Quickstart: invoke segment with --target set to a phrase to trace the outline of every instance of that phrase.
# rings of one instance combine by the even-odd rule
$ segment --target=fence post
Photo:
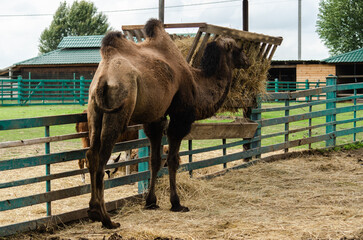
[[[139,194],[144,193],[147,188],[148,188],[148,180],[138,181],[138,192]],[[139,158],[146,157],[149,155],[149,148],[147,147],[143,147],[138,149],[138,156]],[[138,172],[141,172],[149,170],[148,161],[137,164],[139,165],[138,166]],[[139,131],[139,139],[144,138],[146,138],[146,136],[143,129],[142,129],[140,130]]]
[[[227,154],[227,150],[224,146],[222,152],[223,152],[223,156],[226,156]],[[222,139],[222,144],[225,145],[226,143],[226,139]],[[224,169],[227,168],[227,163],[224,163],[223,166]]]
[[[261,134],[261,128],[260,123],[255,133],[254,138],[259,138],[259,139],[251,143],[251,148],[261,148],[261,138],[260,140]],[[261,112],[257,112],[259,113],[252,113],[251,116],[251,120],[256,121],[262,120],[261,119]],[[261,98],[259,97],[256,98],[257,104],[257,109],[261,109]],[[261,157],[261,154],[259,154],[254,157],[259,158]]]
[[[45,154],[50,154],[50,142],[46,142],[48,143],[45,143]],[[51,216],[51,202],[47,202],[47,216]],[[46,192],[50,192],[51,190],[51,184],[50,180],[47,180],[46,183]],[[50,135],[50,128],[49,126],[45,126],[45,137],[49,137]],[[46,175],[50,175],[50,164],[46,164]]]
[[[285,133],[286,131],[284,138],[286,144],[289,140],[289,122],[288,122],[286,123],[285,124]],[[285,99],[285,107],[289,107],[290,105],[289,103],[290,99]],[[285,117],[288,117],[289,115],[290,111],[291,110],[287,109],[285,111]],[[285,148],[284,151],[286,154],[289,150],[289,148]]]
[[[320,86],[320,80],[319,78],[316,84],[315,88],[319,88]],[[317,100],[320,100],[320,94],[317,95]]]
[[[18,98],[18,104],[21,105],[22,97],[22,77],[20,74],[17,79],[18,81],[18,94],[17,92]]]
[[[188,151],[192,151],[192,140],[188,140]],[[189,163],[193,162],[193,154],[189,154]],[[190,170],[189,173],[189,174],[192,179],[193,175],[193,170]]]
[[[328,124],[326,127],[326,134],[328,134],[333,133],[333,137],[330,139],[326,140],[326,147],[331,147],[336,145],[336,136],[335,138],[336,124],[334,123],[336,120],[336,114],[326,115],[326,123]],[[329,75],[326,79],[326,86],[335,86],[335,90],[332,92],[328,92],[326,95],[327,100],[332,100],[330,103],[330,101],[326,103],[326,109],[335,109],[336,107],[336,83],[337,77],[332,75]]]
[[[80,104],[83,105],[85,104],[84,99],[85,83],[85,79],[82,75],[80,78]]]
[[[305,81],[305,89],[308,90],[309,90],[310,85],[309,87],[309,81],[307,78]],[[305,99],[306,102],[310,101],[309,100],[309,96],[306,96]]]
[[[278,79],[279,78],[275,78],[275,93],[278,93],[279,92]],[[276,99],[274,100],[277,102],[280,100]]]

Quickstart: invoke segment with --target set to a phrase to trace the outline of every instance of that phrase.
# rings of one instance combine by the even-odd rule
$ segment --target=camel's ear
[[[221,51],[220,46],[219,47],[216,41],[209,43],[208,44],[204,52],[203,56],[201,60],[201,66],[204,72],[207,76],[210,76],[214,74],[216,70],[220,60]]]

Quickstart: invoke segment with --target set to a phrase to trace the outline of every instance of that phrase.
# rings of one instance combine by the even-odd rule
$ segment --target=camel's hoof
[[[184,206],[180,206],[182,205],[175,207],[173,206],[170,210],[174,212],[189,212],[189,208]]]
[[[107,222],[102,222],[103,227],[107,228],[108,229],[113,229],[118,228],[120,227],[120,223],[118,223],[110,221],[105,221]]]
[[[99,223],[102,219],[101,215],[99,211],[92,209],[90,209],[87,211],[89,219],[93,221],[98,221]]]
[[[147,205],[145,205],[144,209],[149,210],[153,210],[161,208],[156,204],[154,203]]]

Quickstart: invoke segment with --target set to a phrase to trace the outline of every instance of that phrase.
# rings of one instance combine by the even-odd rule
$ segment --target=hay
[[[107,239],[116,232],[125,239],[277,239],[363,239],[363,168],[357,160],[362,157],[363,149],[348,152],[330,153],[322,155],[306,155],[284,161],[258,164],[249,168],[230,172],[223,176],[208,180],[189,179],[188,173],[180,173],[177,180],[181,199],[181,203],[189,207],[191,211],[187,213],[174,213],[169,211],[170,206],[168,188],[169,184],[167,178],[160,179],[158,183],[157,194],[160,209],[153,211],[143,209],[143,205],[131,203],[122,208],[113,220],[121,223],[121,229],[109,230],[101,228],[101,223],[92,223],[85,221],[55,232],[52,237],[58,236],[65,239],[78,239],[82,237],[86,239]],[[45,239],[49,235],[37,235],[32,234],[33,239]],[[26,235],[18,239],[27,239]]]
[[[244,51],[250,61],[251,66],[247,69],[236,69],[233,73],[233,77],[231,89],[224,104],[220,110],[221,112],[228,111],[238,111],[238,108],[242,108],[246,112],[249,107],[253,107],[256,103],[255,100],[257,96],[263,96],[266,92],[266,84],[268,71],[270,67],[270,61],[263,58],[259,57],[259,44],[248,42],[241,42]],[[195,38],[193,37],[186,37],[184,38],[180,38],[173,40],[182,53],[184,57],[186,57]],[[199,51],[201,40],[200,40],[191,61],[193,66],[198,65],[195,61],[195,53]]]

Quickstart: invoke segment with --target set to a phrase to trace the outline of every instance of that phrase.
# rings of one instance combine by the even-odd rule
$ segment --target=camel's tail
[[[155,38],[158,37],[160,31],[165,32],[164,29],[163,23],[157,19],[151,18],[152,19],[148,20],[144,27],[147,37],[151,38]]]
[[[104,79],[100,79],[96,92],[95,97],[96,102],[98,107],[103,111],[108,113],[112,113],[116,112],[120,110],[124,107],[126,101],[122,100],[118,103],[112,105],[117,105],[114,107],[109,107],[108,94],[107,94],[109,86],[108,85],[106,80]]]

